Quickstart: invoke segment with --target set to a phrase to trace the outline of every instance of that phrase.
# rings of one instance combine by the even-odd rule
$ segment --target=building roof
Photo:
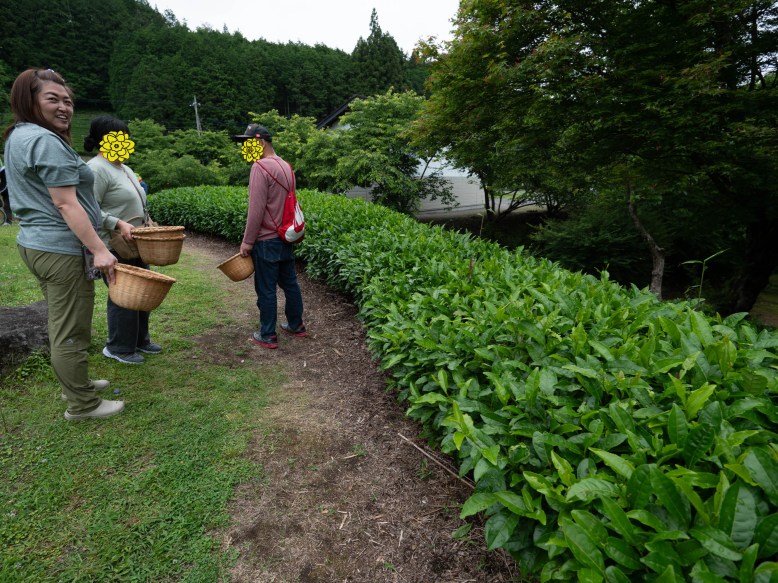
[[[322,129],[331,127],[349,108],[350,104],[355,100],[360,99],[367,99],[366,96],[359,94],[355,94],[331,113],[322,121],[317,124],[317,129]]]

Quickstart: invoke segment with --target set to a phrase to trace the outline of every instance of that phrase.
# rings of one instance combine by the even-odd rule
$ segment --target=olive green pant
[[[62,391],[68,398],[69,412],[73,414],[85,413],[96,409],[101,401],[88,374],[88,358],[87,351],[91,341],[91,327],[95,297],[94,282],[86,279],[82,257],[40,251],[18,246],[20,256],[30,271],[37,279],[48,305],[48,328],[52,368],[62,387]]]

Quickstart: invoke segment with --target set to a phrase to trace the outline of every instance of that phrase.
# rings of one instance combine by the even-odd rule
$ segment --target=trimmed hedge
[[[758,332],[738,314],[712,320],[685,303],[662,303],[644,290],[623,288],[607,278],[568,272],[553,263],[503,249],[498,245],[425,225],[381,207],[332,195],[303,191],[298,194],[305,212],[307,234],[297,253],[308,261],[308,272],[356,296],[369,331],[371,347],[384,368],[392,370],[393,385],[410,405],[409,414],[424,424],[424,437],[459,459],[461,475],[472,472],[478,487],[462,509],[462,518],[482,511],[488,517],[485,534],[489,549],[504,548],[515,558],[525,576],[533,574],[541,580],[578,580],[584,582],[777,582],[778,541],[778,355],[778,333]],[[158,220],[241,240],[246,212],[246,189],[204,187],[166,191],[150,198],[151,214]]]

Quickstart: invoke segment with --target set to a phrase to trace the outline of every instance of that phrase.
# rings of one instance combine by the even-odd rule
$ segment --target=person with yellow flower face
[[[115,241],[116,249],[111,245],[112,231],[120,233],[122,239],[129,243],[133,242],[132,230],[147,222],[146,197],[134,172],[123,163],[134,150],[134,143],[130,139],[128,126],[120,120],[109,116],[99,116],[92,120],[89,133],[84,139],[84,149],[89,152],[98,147],[98,154],[87,163],[95,175],[94,194],[102,216],[102,228],[99,233],[102,240],[120,263],[148,269],[148,265],[139,258],[126,258],[121,255],[119,245]],[[141,364],[146,361],[139,352],[155,354],[161,352],[161,347],[150,340],[149,327],[149,312],[134,311],[117,306],[109,297],[107,303],[108,340],[102,352],[104,356],[126,364]]]

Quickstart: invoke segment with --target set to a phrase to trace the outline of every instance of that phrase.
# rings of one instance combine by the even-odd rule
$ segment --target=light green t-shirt
[[[72,148],[58,135],[40,126],[30,123],[18,123],[5,144],[6,175],[11,206],[15,214],[20,217],[20,231],[17,237],[17,244],[30,249],[68,255],[81,255],[81,242],[70,229],[59,211],[54,205],[48,188],[75,186],[77,199],[84,209],[95,230],[99,232],[101,220],[100,212],[93,194],[93,173]]]
[[[133,171],[125,165],[118,167],[98,155],[87,163],[94,174],[94,196],[100,209],[103,228],[98,232],[101,238],[108,247],[111,236],[109,230],[116,230],[116,223],[120,220],[127,222],[137,227],[142,225],[144,213],[143,206],[146,201],[146,196]]]

